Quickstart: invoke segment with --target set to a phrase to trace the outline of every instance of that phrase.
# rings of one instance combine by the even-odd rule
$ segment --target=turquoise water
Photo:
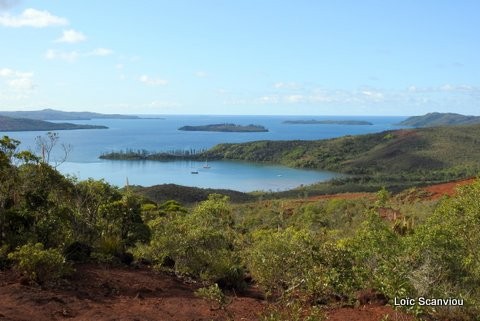
[[[60,131],[60,143],[69,144],[72,148],[67,161],[57,168],[62,172],[83,179],[91,177],[98,179],[103,178],[114,185],[123,186],[128,178],[130,184],[147,186],[166,183],[172,183],[190,186],[233,189],[242,191],[265,190],[277,191],[293,188],[303,184],[309,184],[330,179],[337,174],[329,172],[293,169],[280,166],[227,161],[218,161],[209,163],[210,169],[203,168],[203,163],[196,162],[112,161],[97,159],[102,153],[124,149],[145,149],[149,151],[166,151],[178,149],[184,150],[209,148],[220,143],[232,143],[259,140],[287,140],[298,139],[311,140],[369,133],[398,128],[395,124],[407,117],[394,117],[270,116],[173,116],[169,115],[159,119],[119,120],[110,119],[83,121],[75,121],[81,124],[99,124],[109,126],[108,130],[84,130]],[[176,130],[183,125],[199,125],[226,122],[245,125],[256,124],[265,126],[270,132],[254,133],[190,132]],[[299,125],[283,124],[283,120],[308,119],[319,119],[350,120],[365,120],[373,123],[373,126],[355,125]],[[3,134],[21,140],[23,148],[35,150],[35,137],[45,132],[8,132]],[[190,173],[198,170],[198,174]],[[54,159],[60,156],[54,155]]]

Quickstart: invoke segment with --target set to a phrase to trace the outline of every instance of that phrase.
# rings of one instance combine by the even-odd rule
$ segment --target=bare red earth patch
[[[438,199],[445,195],[451,196],[455,195],[456,191],[457,188],[461,186],[472,184],[475,180],[474,178],[471,178],[467,179],[440,184],[433,185],[426,187],[422,189],[430,193],[431,193],[430,199]]]

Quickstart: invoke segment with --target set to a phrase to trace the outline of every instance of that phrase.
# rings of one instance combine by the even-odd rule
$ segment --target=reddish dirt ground
[[[476,180],[473,178],[468,179],[450,182],[446,183],[433,185],[427,187],[421,188],[424,190],[430,193],[431,193],[430,199],[438,199],[445,195],[449,195],[450,196],[455,195],[456,191],[457,188],[461,186],[467,185],[472,183]]]
[[[225,310],[214,309],[207,301],[195,296],[194,290],[199,286],[185,283],[172,276],[154,272],[145,268],[138,269],[123,267],[107,268],[91,265],[81,265],[76,267],[75,275],[65,284],[48,289],[42,289],[37,286],[23,285],[20,278],[11,271],[0,272],[0,321],[9,321],[86,320],[147,321],[151,320],[174,321],[206,321],[235,320],[240,321],[259,320],[259,315],[267,305],[258,291],[252,290],[244,296],[232,296],[232,301]],[[337,321],[379,321],[387,315],[391,315],[389,320],[408,321],[412,320],[386,306],[367,305],[359,308],[338,308],[327,311],[328,320]]]
[[[187,284],[172,276],[153,272],[147,269],[121,268],[106,268],[90,265],[77,266],[75,275],[67,284],[51,289],[42,289],[36,286],[28,286],[20,284],[20,280],[11,272],[0,272],[0,321],[15,320],[81,320],[140,320],[170,320],[174,321],[193,320],[197,321],[218,320],[226,320],[231,316],[236,320],[256,320],[265,305],[264,301],[251,297],[234,297],[226,311],[213,308],[209,302],[195,296],[194,291],[198,286]]]

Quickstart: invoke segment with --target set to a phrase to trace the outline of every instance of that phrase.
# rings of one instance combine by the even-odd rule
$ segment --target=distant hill
[[[415,127],[429,127],[438,126],[453,125],[457,125],[480,124],[480,116],[467,116],[459,114],[453,113],[441,113],[435,112],[433,113],[429,113],[425,115],[421,116],[416,116],[410,117],[403,121],[399,123],[399,125]]]
[[[256,199],[253,195],[237,191],[222,189],[218,189],[202,188],[182,186],[173,184],[163,184],[149,187],[135,186],[131,187],[133,191],[146,197],[153,201],[160,203],[170,200],[174,200],[184,204],[190,204],[200,202],[208,199],[208,195],[215,193],[229,196],[231,201],[235,203],[247,202]]]
[[[41,120],[30,119],[22,118],[14,118],[10,117],[0,116],[0,131],[40,131],[63,130],[88,129],[106,129],[109,128],[105,126],[91,125],[80,125],[68,123],[54,123]]]
[[[184,131],[206,131],[227,132],[269,132],[264,126],[256,125],[238,125],[230,123],[223,123],[221,124],[215,124],[195,126],[184,126],[178,129]]]
[[[312,119],[310,120],[289,120],[282,122],[285,124],[323,124],[332,125],[330,124],[339,125],[373,125],[372,123],[367,121],[349,120],[316,120]]]
[[[139,119],[140,117],[131,115],[109,114],[105,114],[89,112],[67,112],[58,110],[50,109],[42,109],[44,110],[28,111],[0,111],[0,116],[4,116],[16,118],[24,118],[40,120],[79,120],[102,119]]]

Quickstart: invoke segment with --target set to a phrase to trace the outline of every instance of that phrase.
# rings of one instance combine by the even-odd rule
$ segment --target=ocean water
[[[204,163],[182,161],[168,162],[146,161],[117,161],[101,160],[97,158],[103,153],[128,149],[144,149],[150,151],[160,151],[202,149],[209,148],[220,143],[234,143],[261,140],[312,140],[370,133],[399,128],[396,124],[407,117],[337,116],[232,116],[158,115],[148,119],[121,120],[117,119],[98,119],[86,121],[74,121],[79,124],[91,124],[106,125],[110,129],[100,130],[83,130],[59,131],[60,139],[59,144],[67,144],[73,147],[66,161],[57,168],[63,173],[76,176],[80,179],[91,177],[98,179],[103,178],[114,185],[123,186],[128,178],[129,184],[148,186],[166,183],[172,183],[190,186],[233,189],[243,191],[265,190],[270,191],[279,191],[330,179],[338,174],[329,172],[294,169],[278,166],[252,163],[228,161],[209,162],[210,169],[203,168]],[[201,125],[227,122],[244,125],[256,124],[265,126],[270,132],[250,133],[198,132],[179,131],[178,128],[185,125]],[[373,125],[354,125],[284,124],[283,121],[300,119],[363,120],[373,123]],[[2,132],[0,135],[7,135],[22,142],[22,148],[35,150],[35,137],[46,134],[44,132]],[[60,159],[58,147],[51,160]],[[198,170],[198,174],[190,173]]]

